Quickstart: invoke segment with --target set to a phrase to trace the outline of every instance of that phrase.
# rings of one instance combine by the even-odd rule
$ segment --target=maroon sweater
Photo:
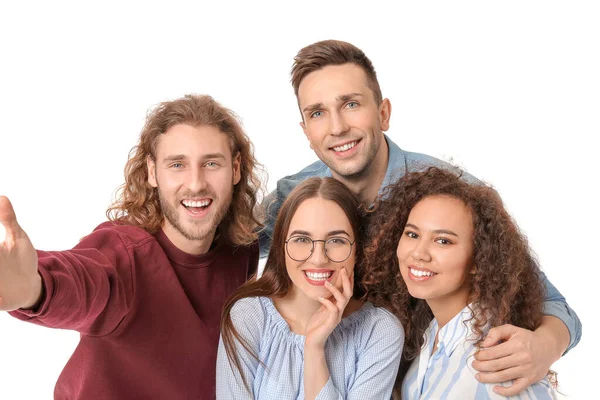
[[[117,226],[107,222],[99,226],[72,250],[57,252],[38,252],[40,272],[46,292],[39,307],[33,311],[15,311],[11,313],[14,317],[48,327],[76,330],[81,333],[80,342],[58,379],[54,394],[56,399],[213,399],[215,395],[215,370],[221,309],[227,297],[257,270],[258,246],[232,247],[222,242],[205,255],[195,256],[183,252],[174,246],[162,231],[153,236],[143,229],[126,225]]]

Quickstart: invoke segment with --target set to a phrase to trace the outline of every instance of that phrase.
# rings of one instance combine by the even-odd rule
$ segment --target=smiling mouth
[[[199,214],[206,210],[212,203],[212,199],[204,199],[202,200],[197,201],[187,200],[182,200],[181,203],[187,210],[194,214]]]
[[[428,271],[420,270],[412,268],[408,267],[410,274],[416,277],[432,277],[438,274],[430,271]]]
[[[333,271],[323,272],[313,272],[303,271],[306,277],[310,279],[311,281],[320,282],[324,282],[332,276],[334,272]]]
[[[340,146],[332,147],[331,148],[333,151],[338,152],[344,152],[349,150],[355,147],[360,141],[361,140],[357,140],[350,142]]]

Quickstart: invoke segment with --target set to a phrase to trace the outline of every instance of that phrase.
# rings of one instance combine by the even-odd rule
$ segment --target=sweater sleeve
[[[72,250],[53,252],[38,251],[38,269],[42,278],[44,294],[41,302],[35,310],[15,310],[9,314],[19,319],[47,327],[74,330],[86,335],[101,336],[111,333],[125,317],[129,309],[133,295],[132,282],[132,264],[128,251],[119,234],[115,229],[99,228],[86,237]]]
[[[399,366],[404,343],[404,331],[401,324],[395,316],[383,309],[379,309],[379,317],[375,320],[371,330],[366,331],[366,344],[357,361],[355,380],[349,383],[347,394],[345,398],[334,385],[331,377],[316,398],[316,400],[352,400],[375,399],[390,399]]]
[[[241,370],[237,369],[234,363],[228,359],[222,337],[221,337],[218,348],[216,378],[216,399],[253,399],[253,385],[259,363],[259,361],[246,350],[239,341],[235,342],[234,352],[238,355]],[[231,320],[236,330],[246,341],[253,353],[258,356],[259,346],[265,323],[265,314],[258,298],[245,298],[236,302],[231,310]],[[247,390],[242,377],[242,373],[248,386]]]

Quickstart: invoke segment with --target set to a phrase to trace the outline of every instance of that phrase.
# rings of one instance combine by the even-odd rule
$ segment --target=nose
[[[314,242],[313,250],[307,261],[308,262],[316,266],[322,265],[326,264],[329,260],[327,258],[325,254],[325,244],[320,241],[318,242]]]
[[[206,189],[207,185],[206,178],[203,169],[200,167],[195,167],[191,169],[191,170],[187,184],[189,190],[194,193],[198,193]]]
[[[412,251],[412,258],[417,261],[422,261],[427,262],[431,261],[431,255],[429,251],[429,243],[425,240],[417,240]]]
[[[330,124],[330,131],[331,135],[335,135],[336,136],[344,134],[348,131],[349,127],[343,115],[340,111],[336,111],[331,113]]]

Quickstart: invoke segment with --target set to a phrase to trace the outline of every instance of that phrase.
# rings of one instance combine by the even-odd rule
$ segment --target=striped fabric
[[[409,369],[402,385],[402,400],[425,399],[517,399],[521,400],[544,399],[556,399],[556,395],[546,379],[529,387],[526,391],[517,396],[509,397],[500,396],[491,390],[496,384],[482,384],[475,379],[476,370],[471,366],[476,350],[473,339],[471,318],[472,312],[468,306],[455,317],[439,330],[437,349],[433,353],[433,346],[438,327],[437,320],[433,320],[425,334],[425,342],[420,354],[414,361]],[[505,387],[510,383],[503,383]]]
[[[242,346],[238,345],[237,350],[245,375],[250,384],[251,394],[246,390],[237,370],[232,368],[226,355],[222,340],[219,345],[217,364],[217,399],[250,399],[271,400],[304,399],[303,368],[304,336],[293,333],[270,299],[265,297],[240,299],[231,310],[232,320],[240,334],[246,339],[263,364],[249,356]],[[318,400],[341,399],[389,399],[396,376],[404,341],[404,331],[397,318],[384,309],[375,307],[369,302],[360,309],[341,321],[327,340],[325,354],[331,377],[318,396]]]

